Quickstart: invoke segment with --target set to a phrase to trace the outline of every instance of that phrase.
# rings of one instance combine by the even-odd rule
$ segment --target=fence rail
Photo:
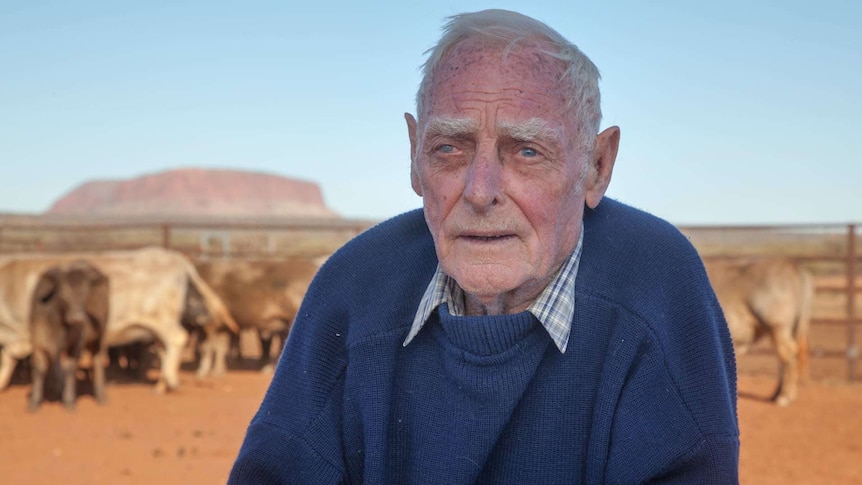
[[[177,250],[197,259],[216,257],[252,258],[276,258],[288,256],[318,257],[327,255],[376,222],[367,220],[275,218],[196,217],[162,219],[153,217],[113,218],[28,216],[0,214],[0,253],[86,251],[133,248],[150,245],[157,245]],[[816,306],[812,326],[828,327],[845,326],[844,348],[812,348],[812,356],[828,358],[847,358],[847,379],[855,380],[858,372],[860,308],[860,259],[862,251],[858,225],[800,225],[773,226],[680,226],[680,230],[689,237],[704,259],[743,259],[782,256],[796,259],[813,272],[816,283]]]
[[[168,220],[153,218],[136,218],[131,220],[82,218],[72,219],[6,218],[0,217],[0,253],[21,252],[54,252],[128,249],[145,246],[156,245],[177,250],[195,258],[220,257],[258,258],[292,256],[319,256],[330,253],[350,239],[374,224],[374,221],[327,218],[307,219],[286,219],[268,218],[250,219],[228,218],[176,218]]]
[[[812,356],[819,357],[846,359],[846,376],[849,381],[857,380],[860,348],[858,327],[862,322],[862,312],[859,295],[862,290],[860,279],[860,259],[862,252],[858,235],[859,226],[855,224],[839,225],[800,225],[774,226],[684,226],[680,228],[692,241],[705,260],[741,260],[779,256],[795,259],[812,272],[815,278],[815,302],[821,311],[812,318],[812,326],[845,327],[844,348],[812,348]]]

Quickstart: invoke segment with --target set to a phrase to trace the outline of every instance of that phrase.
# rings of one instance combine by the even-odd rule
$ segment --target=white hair
[[[600,77],[598,69],[587,56],[555,30],[540,21],[518,13],[505,10],[492,9],[477,12],[460,14],[449,17],[443,28],[443,34],[437,44],[425,53],[430,55],[422,67],[423,75],[416,98],[417,116],[421,119],[426,98],[430,92],[435,70],[447,53],[462,40],[478,38],[503,48],[504,55],[520,42],[527,41],[538,43],[541,52],[561,62],[565,68],[560,80],[566,101],[565,108],[573,114],[581,143],[591,149],[601,121],[600,95],[598,84]]]

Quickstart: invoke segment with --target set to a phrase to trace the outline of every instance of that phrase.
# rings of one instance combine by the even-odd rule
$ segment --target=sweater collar
[[[579,239],[575,249],[557,273],[554,278],[527,310],[539,320],[550,336],[561,353],[566,351],[574,315],[574,289],[582,251],[584,232],[584,227],[582,222]],[[403,346],[407,346],[415,337],[425,324],[432,312],[443,303],[447,304],[450,312],[454,315],[461,316],[465,314],[464,293],[454,280],[443,272],[438,264],[435,272],[420,302],[411,327]]]

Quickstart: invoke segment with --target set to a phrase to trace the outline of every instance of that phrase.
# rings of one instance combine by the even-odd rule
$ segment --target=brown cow
[[[60,384],[63,404],[70,410],[75,409],[76,391],[76,376],[82,352],[86,350],[93,356],[92,367],[93,393],[98,403],[105,403],[105,340],[109,308],[109,279],[87,261],[77,261],[66,265],[56,265],[49,268],[40,275],[33,293],[30,314],[30,331],[33,350],[31,357],[32,388],[29,404],[30,411],[36,411],[43,400],[46,381]]]
[[[278,334],[283,345],[307,289],[319,267],[317,262],[301,258],[290,258],[283,260],[215,260],[196,263],[196,267],[201,276],[221,298],[241,329],[256,329],[259,333],[261,352],[259,366],[265,370],[270,369],[278,355],[271,355],[272,339]],[[221,356],[215,363],[215,372],[223,372],[225,365]],[[239,339],[233,339],[235,345]]]
[[[713,262],[706,265],[711,282],[724,312],[737,355],[743,355],[761,336],[770,335],[780,361],[779,385],[772,399],[779,405],[786,406],[797,397],[799,376],[806,377],[808,370],[807,354],[808,350],[807,340],[813,296],[812,275],[793,261],[786,259],[766,259],[739,263],[725,263]]]

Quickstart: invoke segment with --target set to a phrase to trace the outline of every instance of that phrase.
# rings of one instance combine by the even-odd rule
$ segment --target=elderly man
[[[693,483],[726,484],[738,482],[738,442],[734,358],[726,325],[697,253],[671,224],[603,197],[612,174],[620,133],[616,126],[598,133],[601,118],[597,68],[573,45],[541,22],[512,12],[493,10],[453,16],[427,62],[417,99],[417,118],[406,115],[411,147],[411,185],[423,199],[424,210],[410,212],[383,223],[354,239],[328,260],[308,291],[267,395],[252,422],[231,473],[230,483],[517,484]]]

